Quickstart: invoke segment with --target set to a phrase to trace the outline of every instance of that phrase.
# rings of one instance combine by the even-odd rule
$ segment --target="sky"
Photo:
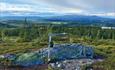
[[[115,0],[0,0],[0,15],[3,16],[8,16],[17,15],[21,16],[26,15],[24,16],[29,15],[37,15],[42,14],[42,16],[44,12],[44,15],[53,15],[51,14],[55,15],[58,14],[59,16],[59,14],[63,15],[68,14],[72,14],[87,15],[105,16],[110,17],[115,17]]]

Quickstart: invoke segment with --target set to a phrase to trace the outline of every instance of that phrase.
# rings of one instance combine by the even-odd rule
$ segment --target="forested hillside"
[[[114,58],[115,44],[115,30],[113,29],[101,29],[101,27],[93,26],[66,26],[63,24],[46,24],[48,25],[40,24],[31,24],[31,25],[26,22],[26,23],[23,24],[23,26],[15,27],[8,27],[0,28],[0,54],[4,54],[8,53],[13,54],[19,54],[20,52],[23,53],[37,50],[44,47],[47,47],[48,43],[48,34],[51,33],[63,33],[63,32],[68,34],[67,39],[63,38],[62,39],[58,39],[58,37],[54,37],[54,43],[80,43],[84,45],[87,45],[94,46],[95,54],[95,58],[98,54],[98,56],[104,57],[107,61],[102,62],[104,63],[99,63],[100,65],[104,66],[105,69],[107,65],[106,63],[111,63],[109,66],[111,70],[115,67],[113,62],[115,61],[113,60],[109,60]],[[0,59],[0,63],[1,62],[5,63],[6,60],[2,59]],[[98,66],[98,62],[97,64],[91,65],[93,66],[97,65]],[[103,68],[102,70],[104,70]]]

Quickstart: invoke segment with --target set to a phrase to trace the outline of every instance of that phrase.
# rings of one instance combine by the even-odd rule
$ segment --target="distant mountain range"
[[[115,23],[115,19],[113,18],[106,18],[95,16],[90,16],[76,15],[65,15],[61,16],[57,16],[45,18],[46,20],[53,21],[59,21],[72,22],[105,22],[103,21],[107,22],[114,21]]]
[[[60,15],[48,16],[44,16],[38,15],[40,16],[8,16],[0,17],[0,21],[7,21],[14,20],[12,21],[19,20],[17,21],[21,20],[25,20],[25,18],[30,21],[43,22],[65,22],[72,23],[76,24],[77,23],[84,24],[88,25],[86,24],[90,25],[94,24],[98,25],[109,26],[115,26],[115,18],[107,18],[95,16],[88,16],[84,15],[86,16],[82,15]]]

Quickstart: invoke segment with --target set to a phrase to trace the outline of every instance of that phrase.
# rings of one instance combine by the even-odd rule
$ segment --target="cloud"
[[[5,12],[9,13],[8,12],[12,13],[10,12],[15,13],[21,13],[19,14],[24,13],[26,14],[27,13],[33,13],[46,12],[52,12],[53,10],[51,8],[45,7],[42,6],[42,7],[39,5],[40,6],[36,5],[22,4],[13,4],[1,2],[0,5],[0,11],[1,13]]]
[[[114,16],[113,12],[115,12],[115,0],[105,0],[107,1],[103,0],[0,0],[0,11],[1,13],[5,12],[9,13],[8,12],[13,14],[14,13],[15,15],[19,15],[24,14],[22,15],[26,14],[24,15],[28,14],[28,15],[33,13],[34,14],[36,15],[38,13],[51,13],[66,14],[70,13],[77,14],[86,14],[90,15],[94,14],[100,16]]]
[[[26,5],[19,5],[15,4],[3,3],[1,1],[0,6],[0,11],[3,12],[8,11],[12,11],[12,12],[14,11],[17,12],[15,11],[20,12],[27,11],[31,11],[32,9],[30,6],[25,4]]]
[[[112,12],[108,13],[101,13],[93,14],[91,15],[103,16],[114,17],[115,17],[115,12]]]
[[[53,7],[41,6],[41,4],[39,5],[35,5],[21,4],[13,4],[1,2],[0,5],[1,9],[0,7],[1,12],[10,12],[11,14],[11,12],[15,14],[15,13],[19,14],[23,13],[27,14],[25,13],[39,13],[43,12],[44,13],[48,12],[57,13],[61,13],[59,14],[64,13],[79,13],[83,11],[81,9],[73,8],[69,8],[63,7],[55,6],[55,8]]]

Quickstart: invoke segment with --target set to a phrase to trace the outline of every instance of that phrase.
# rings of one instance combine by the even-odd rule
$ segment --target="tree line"
[[[69,34],[69,35],[73,35],[80,38],[81,37],[87,37],[93,39],[111,39],[115,40],[115,30],[109,29],[104,30],[99,27],[83,26],[72,27],[68,27],[61,25],[63,26],[54,26],[50,27],[53,29],[51,30],[49,26],[50,25],[33,25],[29,27],[12,28],[4,28],[0,29],[0,38],[1,40],[5,38],[3,37],[9,37],[13,36],[20,37],[21,40],[24,41],[32,41],[33,39],[40,38],[44,36],[45,37],[49,37],[47,36],[49,31],[52,31],[52,33],[58,33],[65,32]]]

